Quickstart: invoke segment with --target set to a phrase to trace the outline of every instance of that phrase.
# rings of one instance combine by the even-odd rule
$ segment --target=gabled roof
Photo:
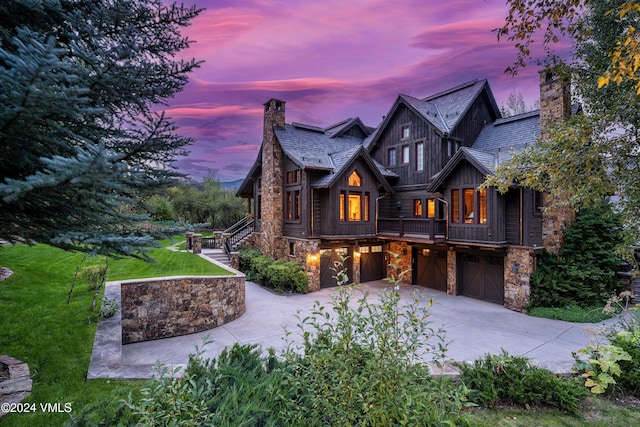
[[[362,145],[338,152],[329,154],[334,166],[334,168],[332,172],[323,176],[311,183],[311,187],[319,188],[330,187],[341,176],[347,171],[357,158],[361,157],[367,164],[380,183],[385,187],[386,191],[391,192],[392,188],[385,178],[388,177],[397,177],[396,174],[380,165],[370,157]]]
[[[446,180],[449,176],[463,160],[467,160],[471,164],[484,175],[493,175],[495,167],[495,158],[492,154],[465,147],[461,147],[438,174],[434,176],[427,188],[427,192],[436,192],[441,185],[443,185]]]
[[[257,157],[252,166],[250,170],[247,174],[243,181],[236,192],[236,197],[252,197],[253,193],[253,183],[254,177],[257,171],[261,168],[262,162],[261,163],[262,155],[262,146],[261,146],[258,153]]]
[[[334,138],[342,135],[351,129],[358,126],[364,135],[368,135],[372,133],[374,129],[367,126],[363,123],[359,117],[346,119],[328,127],[324,128],[325,132],[330,134],[330,137]]]
[[[401,104],[405,105],[421,117],[433,125],[440,134],[444,136],[454,131],[456,127],[478,97],[484,93],[495,116],[500,117],[499,109],[486,79],[481,80],[477,79],[421,99],[403,94],[399,95],[394,104],[377,130],[365,142],[365,147],[369,149],[374,146],[379,136]]]

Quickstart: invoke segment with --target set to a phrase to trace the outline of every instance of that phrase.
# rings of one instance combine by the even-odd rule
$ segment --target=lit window
[[[377,245],[375,246],[371,246],[371,252],[374,253],[378,253],[382,252],[383,248],[382,245]]]
[[[392,148],[388,150],[388,165],[391,166],[395,166],[397,163],[396,153],[396,149],[394,148]]]
[[[359,250],[361,254],[370,253],[370,247],[366,246],[361,246],[359,249]]]
[[[434,199],[431,199],[427,200],[427,217],[430,218],[434,218],[435,216],[435,201]]]
[[[408,164],[409,162],[409,156],[410,150],[408,145],[402,147],[402,163],[404,164]]]
[[[483,189],[478,192],[479,224],[487,224],[487,189]]]
[[[422,205],[422,200],[420,199],[414,199],[414,217],[422,217],[422,210],[423,212]]]
[[[364,212],[363,210],[364,217],[364,221],[368,221],[367,222],[370,220],[369,212],[370,202],[370,195],[369,193],[365,193],[364,198]]]
[[[464,223],[472,223],[474,219],[474,189],[463,189],[464,217]]]
[[[420,142],[416,144],[416,171],[420,171],[424,170],[424,143]]]
[[[348,215],[349,221],[361,221],[361,194],[356,194],[350,193],[348,196]]]
[[[350,175],[348,179],[348,184],[349,186],[360,187],[361,185],[361,178],[357,172],[353,171]]]
[[[408,126],[403,126],[401,129],[401,138],[404,139],[409,138],[410,136],[410,127]]]
[[[345,201],[346,195],[344,191],[340,191],[339,206],[339,217],[340,221],[345,221]]]
[[[460,222],[460,204],[459,195],[460,191],[457,189],[453,189],[451,192],[451,222],[456,223]]]

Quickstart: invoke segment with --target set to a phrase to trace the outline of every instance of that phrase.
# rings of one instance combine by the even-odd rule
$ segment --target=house
[[[478,190],[479,185],[515,152],[534,144],[549,122],[571,115],[568,83],[543,70],[540,74],[540,110],[502,119],[488,81],[474,80],[425,98],[399,95],[378,128],[367,127],[359,118],[350,118],[325,128],[285,121],[285,100],[271,99],[264,104],[264,134],[259,156],[236,194],[248,199],[254,227],[249,243],[276,259],[295,260],[306,268],[310,291],[335,285],[334,262],[346,255],[346,273],[357,283],[389,276],[390,253],[399,255],[399,268],[412,270],[402,278],[407,283],[490,301],[523,312],[529,300],[529,276],[534,271],[536,255],[544,248],[557,252],[564,227],[571,218],[571,213],[543,209],[546,196],[514,183],[506,194],[499,194],[495,188]]]

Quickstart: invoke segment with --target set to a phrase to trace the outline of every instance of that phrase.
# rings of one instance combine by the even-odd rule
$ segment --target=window
[[[478,192],[478,214],[479,212],[478,223],[481,224],[487,224],[487,191],[485,187]]]
[[[433,199],[428,199],[427,202],[427,217],[430,218],[434,218],[435,216],[435,200]]]
[[[388,166],[394,166],[397,164],[396,149],[394,148],[390,148],[388,151]]]
[[[416,144],[416,171],[420,171],[424,170],[424,143],[420,142]]]
[[[300,194],[300,190],[296,190],[294,191],[287,191],[286,194],[285,219],[289,220],[299,220],[301,211]]]
[[[257,188],[260,189],[261,189],[262,185],[262,179],[260,178],[258,178],[257,184]]]
[[[295,243],[293,242],[289,242],[289,255],[291,256],[295,256]]]
[[[362,215],[361,208],[362,210],[361,203],[361,195],[358,193],[350,193],[348,196],[348,217],[349,221],[361,221]]]
[[[349,186],[360,187],[361,185],[361,178],[357,172],[353,171],[350,175],[348,179],[348,184]]]
[[[343,191],[340,192],[339,199],[339,221],[345,221],[356,222],[363,221],[368,222],[370,219],[370,193],[352,192]]]
[[[262,196],[260,195],[258,195],[257,200],[257,209],[256,207],[257,212],[256,212],[258,220],[259,219],[261,219],[261,214],[262,200]]]
[[[460,147],[460,143],[456,141],[452,140],[448,140],[447,145],[447,153],[449,158],[450,158],[458,151]]]
[[[402,163],[404,164],[408,164],[410,160],[409,157],[410,150],[408,145],[406,145],[402,147]]]
[[[382,252],[383,248],[382,245],[377,245],[375,246],[371,246],[371,252],[374,253],[378,253]]]
[[[370,247],[368,246],[361,246],[359,249],[359,251],[361,254],[370,253]]]
[[[537,214],[541,214],[543,210],[544,206],[544,198],[543,193],[538,191],[534,191],[534,213]]]
[[[401,131],[401,137],[402,139],[406,139],[410,137],[410,126],[406,125],[408,126],[402,126]]]
[[[464,219],[464,223],[474,223],[474,195],[475,191],[472,189],[463,189],[463,203],[464,213],[463,211]]]
[[[451,223],[460,223],[460,202],[459,198],[460,190],[454,188],[451,192]]]
[[[286,172],[286,184],[294,184],[300,182],[300,170],[298,169],[299,170],[290,171]]]
[[[414,199],[414,217],[422,217],[423,211],[422,200],[420,199]]]

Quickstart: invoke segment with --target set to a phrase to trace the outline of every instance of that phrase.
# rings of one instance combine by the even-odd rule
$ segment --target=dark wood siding
[[[491,112],[488,101],[486,98],[486,93],[483,93],[473,104],[466,113],[464,117],[460,121],[451,134],[451,136],[462,141],[463,146],[470,146],[473,144],[483,128],[488,123],[492,123],[495,119],[494,115]]]
[[[542,212],[535,212],[534,200],[535,191],[525,187],[523,190],[523,216],[525,221],[524,225],[525,235],[525,245],[533,247],[543,247],[542,236]]]
[[[319,220],[320,224],[319,233],[322,236],[358,236],[375,235],[375,201],[379,194],[377,180],[369,168],[368,164],[364,162],[361,158],[357,158],[354,163],[345,169],[343,174],[339,177],[328,191],[317,191],[318,199],[320,210]],[[363,198],[367,192],[369,196],[369,221],[340,221],[339,212],[339,203],[340,191],[351,191],[360,193]],[[348,177],[355,169],[362,179],[360,187],[348,187]]]
[[[498,195],[496,189],[490,188],[487,191],[487,224],[475,224],[453,223],[451,216],[449,227],[449,239],[454,241],[475,242],[504,243],[506,238],[505,233],[505,216],[504,197]],[[459,189],[461,194],[463,189],[468,188],[476,189],[484,180],[484,176],[474,166],[463,160],[449,177],[446,184],[447,188],[445,193],[451,210],[452,196],[452,189]]]
[[[506,237],[508,244],[513,245],[521,245],[520,224],[521,217],[520,212],[520,208],[521,198],[520,189],[512,189],[505,194],[505,215]]]
[[[377,145],[371,152],[372,156],[380,163],[388,167],[400,176],[396,183],[397,186],[420,184],[426,184],[432,176],[444,167],[444,158],[442,152],[442,138],[436,132],[434,127],[424,119],[420,117],[402,103],[396,110],[380,136]],[[416,171],[416,142],[424,142],[424,167],[422,171]],[[388,151],[391,147],[396,149],[397,162],[395,166],[388,165]],[[402,148],[405,144],[409,146],[409,164],[402,164]],[[401,132],[403,126],[410,126],[410,138],[402,139]]]
[[[282,196],[282,201],[283,205],[282,210],[283,214],[286,215],[286,194],[290,191],[300,191],[300,219],[287,220],[285,215],[283,229],[283,235],[289,237],[303,238],[308,236],[308,226],[310,221],[309,196],[307,189],[308,187],[306,174],[301,171],[298,165],[289,159],[286,156],[283,160],[283,167],[284,193]],[[292,172],[297,170],[300,171],[300,180],[298,183],[286,184],[286,178],[287,172]]]

